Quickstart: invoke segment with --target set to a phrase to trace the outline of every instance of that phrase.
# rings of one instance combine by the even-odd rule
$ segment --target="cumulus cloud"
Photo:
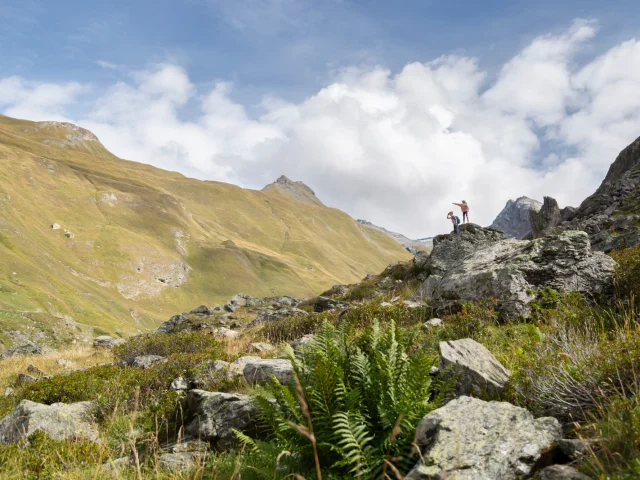
[[[397,73],[383,67],[346,69],[329,85],[297,104],[269,95],[262,100],[260,115],[250,115],[245,107],[233,99],[233,85],[222,81],[205,88],[195,86],[185,69],[171,62],[128,73],[123,80],[89,96],[86,85],[37,83],[14,77],[0,80],[0,108],[10,115],[35,119],[64,118],[68,108],[76,107],[82,94],[91,98],[89,109],[68,119],[93,130],[115,154],[200,178],[233,182],[256,189],[283,174],[309,184],[327,204],[416,238],[449,230],[445,216],[455,202],[465,199],[471,204],[471,221],[488,225],[509,199],[524,195],[536,198],[551,194],[563,204],[577,205],[597,187],[617,153],[640,134],[640,42],[632,39],[615,46],[600,56],[584,61],[585,47],[596,34],[596,23],[580,20],[558,35],[543,35],[513,56],[492,79],[474,57],[444,56],[425,63],[410,63]]]

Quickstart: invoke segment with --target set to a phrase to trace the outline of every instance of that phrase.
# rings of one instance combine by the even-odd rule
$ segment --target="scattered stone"
[[[249,344],[246,351],[249,353],[258,353],[256,354],[267,353],[272,351],[276,348],[272,345],[267,343],[259,342],[256,342]]]
[[[350,303],[343,302],[326,297],[320,295],[316,300],[314,304],[314,312],[318,313],[340,309],[341,310],[347,309],[350,307]]]
[[[170,385],[170,390],[174,391],[178,391],[187,390],[188,388],[188,384],[186,380],[182,377],[178,377],[172,381]]]
[[[228,303],[223,306],[224,310],[231,313],[235,312],[236,308],[236,305],[229,303]]]
[[[577,460],[581,459],[588,453],[590,446],[588,441],[577,439],[561,439],[558,443],[560,449],[566,456],[572,460]]]
[[[302,348],[306,345],[307,345],[313,340],[314,336],[315,335],[309,334],[308,334],[291,342],[290,345],[294,350],[297,350]]]
[[[246,381],[251,384],[263,384],[270,383],[273,376],[282,384],[286,384],[293,381],[294,376],[292,364],[289,360],[283,359],[263,359],[259,357],[246,356],[238,359],[230,365],[229,370],[233,376],[241,372]]]
[[[414,309],[419,308],[424,306],[424,304],[420,302],[416,301],[408,300],[406,300],[402,303],[409,309]]]
[[[125,469],[133,465],[132,459],[129,457],[122,457],[115,459],[106,463],[101,466],[106,471],[112,473],[116,473],[120,470]]]
[[[55,223],[51,225],[51,227],[53,230],[57,230],[61,229],[61,226],[59,224]]]
[[[71,404],[57,403],[50,405],[45,405],[26,400],[22,400],[14,410],[0,421],[0,444],[6,444],[24,441],[31,435],[37,431],[42,431],[54,440],[76,439],[84,439],[92,441],[96,441],[98,437],[98,431],[92,420],[90,413],[92,406],[92,402],[80,402]]]
[[[4,359],[19,356],[34,356],[48,353],[52,350],[43,345],[31,342],[27,343],[6,351],[0,355],[0,359]]]
[[[23,373],[19,373],[15,381],[15,386],[20,386],[36,382],[37,380],[38,379],[33,376],[28,374]]]
[[[196,389],[188,392],[183,402],[184,409],[192,420],[186,426],[185,433],[199,440],[210,442],[222,447],[230,445],[235,437],[232,430],[237,430],[250,435],[255,433],[258,416],[258,410],[251,397],[246,395],[203,391]]]
[[[33,364],[29,364],[27,368],[27,372],[34,376],[43,377],[47,375],[41,370]]]
[[[489,479],[512,480],[530,477],[536,465],[542,463],[546,455],[553,455],[553,448],[561,434],[561,426],[555,418],[549,417],[535,419],[528,410],[503,402],[487,402],[477,399],[463,396],[428,414],[421,421],[416,432],[416,444],[422,450],[422,459],[405,478],[414,480],[439,479]]]
[[[66,235],[64,236],[70,239],[74,238],[75,236],[74,234],[68,231],[65,231],[64,235]]]
[[[588,476],[583,474],[574,468],[568,465],[551,465],[540,471],[539,476],[540,480],[593,480]]]
[[[158,456],[158,463],[161,468],[170,471],[185,471],[190,470],[198,466],[203,464],[206,456],[205,454],[198,452],[183,452],[181,453],[163,453]]]
[[[239,294],[237,294],[230,299],[228,303],[236,306],[239,307],[245,306],[247,304],[247,300],[251,299],[251,297],[247,295]]]
[[[255,320],[248,324],[248,328],[254,327],[263,323],[277,321],[287,318],[296,318],[309,316],[306,311],[293,307],[284,307],[276,309],[265,307],[259,309]]]
[[[430,370],[430,375],[433,376],[438,375],[440,373],[440,369],[438,367],[432,366]]]
[[[471,339],[462,339],[453,341],[440,342],[439,346],[440,358],[440,369],[446,378],[456,375],[456,394],[461,395],[469,395],[480,396],[487,395],[491,397],[500,396],[511,374],[484,346]]]
[[[105,336],[100,336],[95,338],[93,342],[93,347],[97,349],[105,349],[112,350],[116,346],[124,344],[126,341],[125,339],[117,338],[112,338],[114,337],[103,335]]]
[[[242,328],[243,326],[244,325],[240,322],[234,321],[236,322],[231,323],[230,328],[235,329]]]
[[[6,387],[4,392],[4,396],[6,397],[10,396],[14,394],[14,389],[10,387]]]
[[[55,361],[57,365],[69,370],[75,369],[77,366],[75,363],[69,360],[65,359],[59,359]]]
[[[393,305],[392,303],[388,302],[382,302],[378,305],[381,307],[392,307]]]
[[[175,333],[190,327],[190,323],[188,317],[184,314],[179,314],[173,316],[167,321],[162,324],[156,331],[158,333]]]
[[[230,339],[234,338],[239,334],[237,331],[224,327],[220,327],[212,330],[212,334],[216,337],[222,339]]]
[[[162,356],[156,355],[143,355],[135,357],[131,363],[131,367],[132,366],[136,368],[146,369],[157,363],[163,363],[167,361],[167,358]]]
[[[429,329],[435,327],[439,327],[443,325],[443,321],[441,319],[437,318],[433,318],[423,323],[422,327],[424,328],[422,329]]]
[[[207,315],[211,315],[212,313],[210,309],[210,308],[205,305],[200,305],[202,306],[197,307],[190,312],[190,313],[194,314]]]

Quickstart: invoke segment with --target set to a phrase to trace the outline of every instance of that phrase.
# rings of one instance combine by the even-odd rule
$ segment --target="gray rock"
[[[73,369],[77,368],[77,365],[73,362],[69,360],[65,359],[59,359],[55,361],[57,365],[69,370],[73,370]]]
[[[232,313],[236,311],[237,306],[233,304],[229,303],[228,303],[223,306],[223,308],[224,310],[230,313]]]
[[[254,353],[258,354],[272,352],[270,351],[276,350],[274,346],[268,343],[260,342],[253,342],[248,345],[247,350],[246,348],[247,353]]]
[[[131,366],[138,368],[145,369],[149,368],[153,365],[159,363],[163,363],[167,361],[167,358],[162,356],[156,355],[143,355],[135,357],[131,363]]]
[[[296,318],[309,316],[306,311],[293,307],[284,307],[276,309],[265,307],[259,309],[255,320],[249,323],[248,327],[251,328],[266,322],[270,322],[282,320],[286,318]]]
[[[578,460],[583,459],[584,455],[588,453],[590,446],[588,441],[577,439],[562,439],[558,441],[558,445],[561,450],[566,456],[572,460]]]
[[[501,231],[509,238],[522,238],[531,232],[530,211],[539,211],[543,204],[538,201],[531,199],[525,196],[522,196],[515,200],[509,200],[506,205],[493,222],[490,228]]]
[[[291,342],[290,345],[294,350],[298,350],[304,348],[304,346],[309,344],[313,340],[314,336],[315,335],[309,334],[308,334]]]
[[[26,384],[33,383],[37,381],[37,378],[31,375],[23,373],[21,373],[17,375],[15,382],[15,386],[21,386]]]
[[[533,238],[539,238],[551,233],[556,226],[561,222],[561,212],[556,200],[550,197],[545,196],[542,207],[537,211],[531,209],[529,213],[530,217],[531,229]]]
[[[162,469],[170,471],[187,471],[204,464],[204,462],[206,455],[200,452],[181,452],[179,453],[163,453],[158,456],[158,464]]]
[[[40,355],[51,352],[51,349],[43,345],[37,343],[29,342],[28,343],[18,346],[12,349],[6,351],[0,355],[0,359],[4,359],[19,356],[31,356]]]
[[[429,329],[435,327],[439,327],[443,325],[443,321],[441,319],[437,318],[433,318],[423,323],[422,327],[424,328],[422,329]]]
[[[212,334],[216,337],[220,339],[230,339],[234,338],[239,334],[237,331],[224,327],[220,327],[212,330]]]
[[[37,431],[41,431],[47,434],[54,440],[77,439],[84,439],[92,441],[96,441],[98,437],[98,431],[92,420],[90,412],[92,407],[92,402],[80,402],[71,404],[57,403],[50,405],[45,405],[26,400],[22,400],[14,410],[0,421],[0,444],[6,444],[24,441],[31,435]]]
[[[105,336],[100,336],[95,338],[93,343],[93,347],[97,349],[105,349],[112,350],[115,346],[120,345],[125,343],[126,341],[125,339],[117,338],[112,338],[114,337],[103,335]]]
[[[14,389],[10,387],[6,387],[4,393],[4,395],[5,397],[10,396],[14,394]]]
[[[588,476],[583,474],[572,467],[567,465],[551,465],[540,471],[539,476],[540,480],[593,480]]]
[[[228,303],[239,307],[245,306],[247,304],[247,300],[251,299],[251,297],[247,295],[239,294],[237,294],[230,299]]]
[[[165,333],[165,334],[178,332],[187,328],[190,328],[190,324],[189,320],[187,316],[183,314],[179,314],[173,316],[167,321],[162,324],[156,331],[158,333]]]
[[[53,230],[57,230],[61,229],[61,226],[59,224],[55,223],[51,225],[51,227]]]
[[[191,377],[189,379],[188,383],[190,388],[203,389],[211,384],[215,384],[216,380],[228,376],[231,378],[236,378],[230,375],[227,375],[230,363],[220,360],[211,360],[202,364],[196,373]]]
[[[258,416],[258,410],[251,397],[246,395],[202,391],[204,390],[190,390],[183,401],[183,408],[191,420],[184,429],[186,434],[201,440],[213,443],[218,446],[229,446],[235,438],[232,430],[237,430],[250,435],[255,433]]]
[[[545,456],[553,454],[553,447],[561,434],[561,426],[557,420],[550,417],[534,419],[533,415],[525,409],[503,402],[487,402],[469,397],[460,397],[425,416],[421,421],[416,432],[416,444],[421,449],[424,462],[420,461],[405,478],[415,480],[451,479],[464,480],[511,480],[526,478],[531,475],[536,464],[543,461]]]
[[[207,315],[211,315],[212,313],[211,309],[207,306],[206,305],[202,305],[198,307],[197,307],[190,312],[190,313],[194,314]]]
[[[263,384],[270,383],[273,376],[282,384],[286,384],[292,382],[294,378],[293,368],[291,362],[285,359],[263,359],[259,357],[245,356],[238,359],[229,366],[230,375],[236,377],[241,374],[249,384]]]
[[[122,457],[115,459],[106,463],[101,466],[106,472],[115,473],[130,467],[133,465],[132,459],[129,457]]]
[[[438,311],[446,311],[465,302],[478,301],[492,297],[498,300],[498,310],[505,317],[528,317],[530,313],[529,303],[535,298],[531,291],[542,290],[548,287],[561,292],[575,291],[588,295],[610,294],[612,290],[612,279],[615,263],[612,258],[600,252],[592,252],[586,232],[569,231],[531,241],[507,240],[496,242],[455,262],[453,266],[441,276],[430,276],[417,291]],[[437,243],[433,252],[443,259]]]
[[[178,377],[172,381],[170,385],[170,390],[175,391],[180,391],[187,390],[188,388],[188,382],[182,377]]]
[[[461,395],[468,395],[481,396],[485,394],[491,397],[500,396],[511,374],[484,346],[471,339],[463,339],[452,341],[440,342],[439,346],[440,358],[440,369],[445,378],[456,375],[456,394]]]
[[[347,309],[351,306],[348,302],[343,302],[329,298],[330,297],[319,296],[316,300],[314,304],[314,311],[318,313],[340,309],[341,310]]]
[[[29,364],[27,368],[27,372],[32,375],[39,377],[43,377],[48,375],[33,364]]]

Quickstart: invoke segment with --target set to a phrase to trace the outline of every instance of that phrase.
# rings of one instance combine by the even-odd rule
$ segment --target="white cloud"
[[[207,89],[197,88],[182,67],[168,62],[135,72],[93,97],[89,111],[72,119],[95,132],[107,147],[119,155],[201,178],[229,181],[256,188],[274,180],[280,173],[308,183],[326,203],[360,217],[416,237],[448,231],[446,216],[454,201],[469,200],[472,221],[488,225],[509,198],[526,195],[536,198],[551,194],[563,204],[576,205],[596,188],[617,153],[640,134],[640,41],[628,40],[579,66],[575,62],[597,30],[594,22],[578,21],[565,33],[538,37],[502,67],[496,78],[491,80],[475,58],[444,56],[428,63],[411,63],[395,74],[382,67],[346,69],[335,81],[297,105],[272,96],[262,99],[263,113],[257,117],[249,115],[244,106],[233,100],[232,84],[219,82]],[[75,106],[88,87],[76,84],[59,85],[28,82],[18,77],[0,80],[0,106],[7,114],[39,120],[64,117],[67,109]],[[183,118],[187,106],[190,120]]]

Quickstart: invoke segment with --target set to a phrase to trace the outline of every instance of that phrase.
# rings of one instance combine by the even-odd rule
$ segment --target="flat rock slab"
[[[527,478],[544,455],[551,455],[556,442],[561,438],[561,426],[555,418],[548,417],[535,419],[529,411],[505,402],[487,402],[470,397],[460,397],[425,416],[421,421],[416,432],[416,444],[422,450],[422,459],[407,476],[408,480],[433,480],[438,479],[459,480],[486,480],[490,479],[511,480]]]
[[[54,440],[81,439],[96,441],[98,437],[98,431],[92,420],[90,412],[92,406],[92,402],[80,402],[71,404],[57,403],[50,405],[41,404],[27,400],[22,400],[14,410],[0,421],[0,444],[6,444],[24,441],[31,435],[37,431],[42,431]]]
[[[456,375],[456,394],[461,395],[473,395],[479,397],[485,395],[492,397],[499,397],[502,393],[505,385],[512,373],[502,365],[491,353],[486,347],[471,339],[462,339],[453,341],[440,342],[439,346],[440,358],[440,370],[446,378]]]
[[[258,410],[251,397],[247,395],[215,392],[210,392],[196,389],[189,391],[183,402],[184,409],[191,420],[185,428],[185,433],[194,438],[213,443],[219,446],[228,446],[233,442],[235,437],[233,433],[234,429],[249,434],[255,433],[258,416]]]
[[[124,339],[111,337],[106,335],[104,336],[100,336],[95,338],[93,343],[93,347],[97,349],[106,349],[110,350],[117,346],[125,343],[127,341]]]
[[[237,375],[241,372],[246,381],[251,384],[265,384],[270,382],[273,376],[282,384],[286,384],[292,382],[294,378],[294,374],[292,365],[290,361],[285,359],[263,359],[259,357],[241,357],[231,364],[229,370],[232,375]]]
[[[156,355],[143,355],[134,358],[131,364],[131,366],[142,369],[146,369],[157,363],[166,362],[167,358],[162,356]]]

